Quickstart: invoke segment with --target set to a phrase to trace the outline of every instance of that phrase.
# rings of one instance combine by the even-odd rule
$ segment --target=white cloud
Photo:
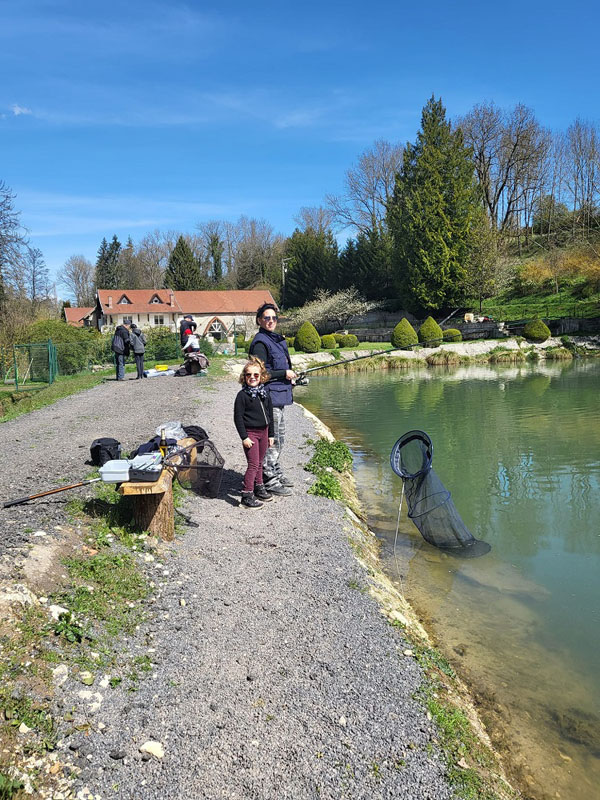
[[[26,107],[15,104],[11,106],[12,113],[13,111],[14,116],[26,115],[30,115],[33,113],[32,110]]]

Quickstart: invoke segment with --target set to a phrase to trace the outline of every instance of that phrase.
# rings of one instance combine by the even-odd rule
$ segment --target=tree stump
[[[132,497],[134,518],[134,526],[141,531],[146,530],[151,534],[166,541],[174,540],[174,511],[172,482],[174,473],[172,469],[164,468],[157,482],[126,482],[121,484],[118,490],[121,495]]]

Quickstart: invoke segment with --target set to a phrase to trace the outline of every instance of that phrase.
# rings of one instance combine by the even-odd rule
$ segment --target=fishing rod
[[[49,490],[9,501],[3,503],[3,508],[7,508],[16,505],[23,504],[34,499],[58,493],[90,484],[100,481],[101,477],[94,478],[82,481],[69,485]]]
[[[415,347],[430,345],[436,346],[442,343],[443,339],[438,338],[420,342],[410,345],[399,347],[394,347],[383,350],[371,352],[368,354],[340,360],[315,366],[302,371],[298,375],[296,379],[296,385],[306,385],[307,381],[306,376],[311,372],[349,363],[359,360],[370,358],[395,352],[410,350]]]

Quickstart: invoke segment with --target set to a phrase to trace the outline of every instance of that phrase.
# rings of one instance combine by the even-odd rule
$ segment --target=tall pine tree
[[[121,245],[115,233],[109,245],[104,237],[98,251],[96,266],[95,282],[97,289],[110,289],[127,288],[122,285],[122,277],[120,273],[119,256],[121,249]]]
[[[205,283],[198,264],[189,245],[184,238],[180,235],[172,252],[165,272],[164,281],[164,287],[179,291],[188,291],[201,290],[206,288]]]
[[[317,290],[330,288],[335,278],[339,265],[338,248],[337,243],[332,233],[327,230],[316,231],[308,227],[304,232],[296,229],[286,244],[286,256],[292,259],[289,264],[285,286],[285,296],[284,300],[286,307],[300,306],[314,297]]]
[[[471,249],[472,228],[479,207],[470,150],[464,145],[461,129],[452,130],[441,101],[432,97],[423,109],[421,127],[415,144],[407,144],[401,169],[397,176],[394,195],[388,211],[388,225],[393,238],[393,265],[398,291],[407,308],[416,311],[433,311],[461,304],[465,291],[466,270]]]

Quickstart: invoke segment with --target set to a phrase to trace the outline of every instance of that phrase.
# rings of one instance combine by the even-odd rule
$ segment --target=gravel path
[[[147,564],[157,585],[152,618],[131,645],[136,653],[149,655],[154,666],[135,693],[103,687],[100,675],[89,689],[99,695],[99,709],[89,715],[91,731],[64,739],[62,746],[83,768],[77,786],[80,798],[87,796],[83,786],[100,798],[254,798],[264,800],[319,798],[391,798],[444,800],[453,796],[444,779],[443,761],[434,744],[435,730],[413,698],[421,679],[416,661],[401,654],[407,645],[385,621],[373,600],[361,590],[365,578],[346,541],[344,508],[337,503],[305,494],[311,478],[301,467],[309,457],[305,438],[315,436],[312,424],[297,405],[287,412],[288,442],[284,462],[297,485],[291,498],[278,498],[254,512],[237,506],[244,458],[231,416],[237,386],[231,380],[210,385],[195,379],[161,379],[118,384],[112,381],[0,426],[0,498],[7,499],[84,477],[90,442],[99,435],[115,436],[127,449],[147,439],[159,423],[173,418],[205,427],[227,463],[220,498],[211,500],[188,495],[183,510],[201,525],[176,540],[163,568]],[[1,551],[14,554],[39,527],[50,532],[64,521],[67,498],[79,490],[0,512]],[[58,691],[57,701],[64,709],[77,702],[82,685],[69,678]],[[144,756],[138,748],[149,739],[162,743],[164,758]]]

